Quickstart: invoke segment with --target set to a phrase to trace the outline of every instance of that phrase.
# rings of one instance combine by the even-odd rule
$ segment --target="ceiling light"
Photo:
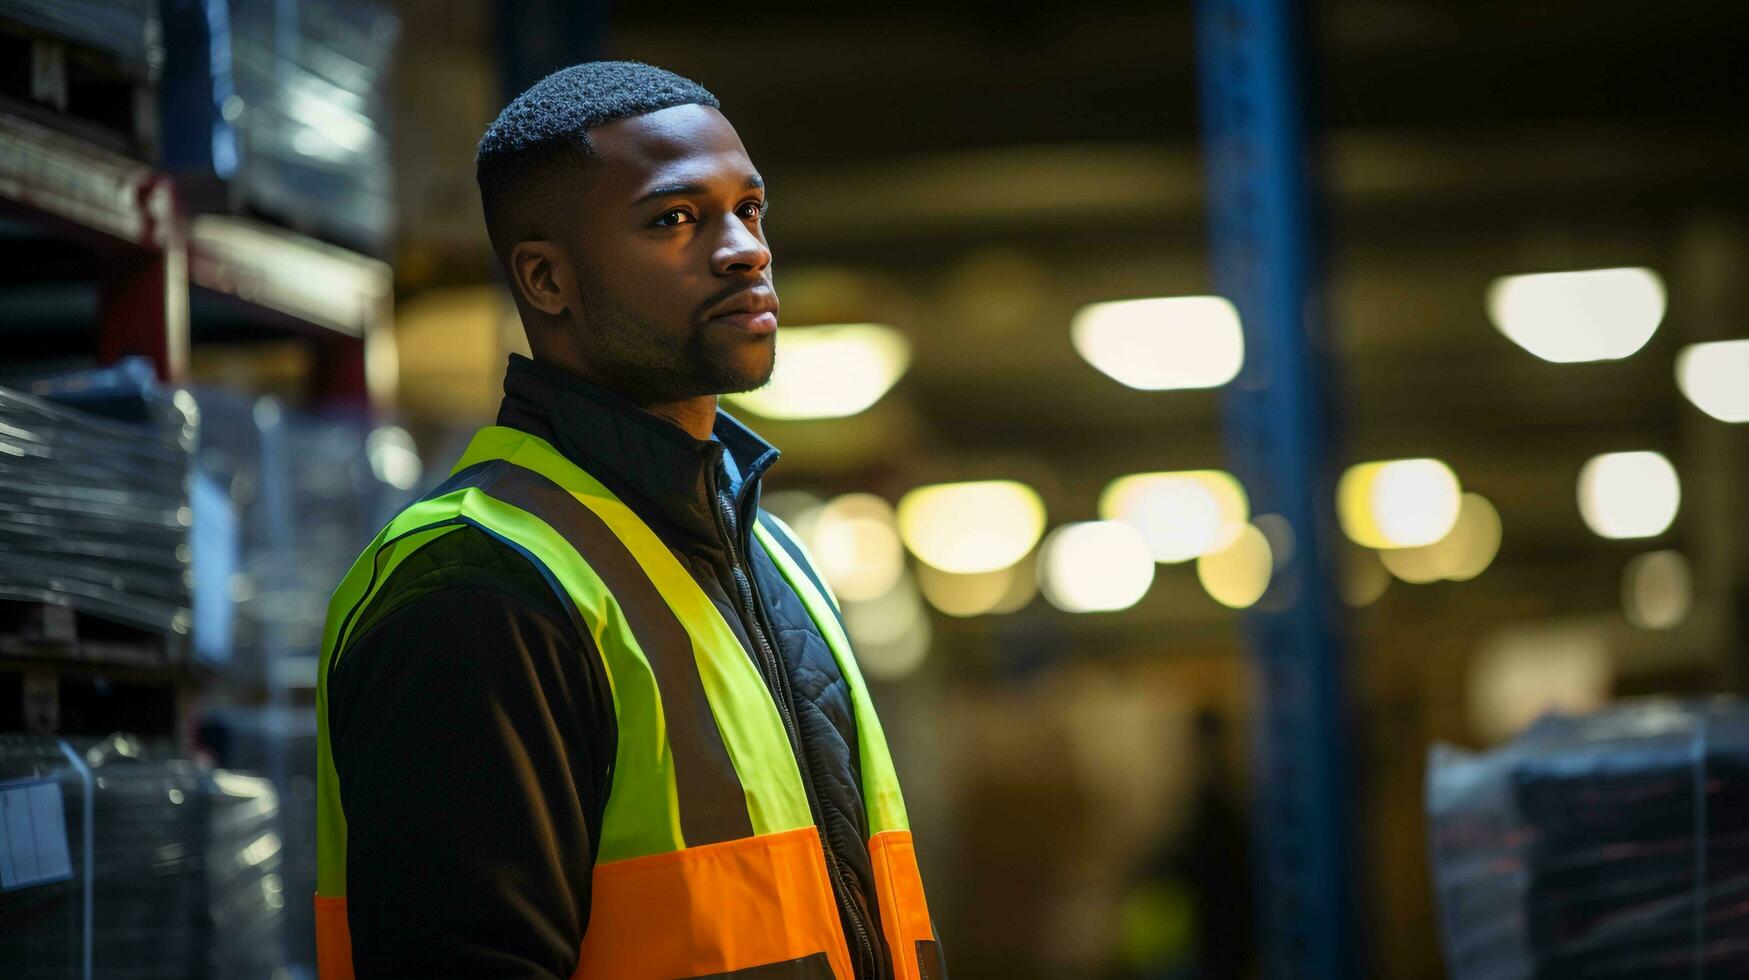
[[[780,332],[775,367],[769,384],[754,391],[725,395],[730,402],[766,418],[784,420],[839,418],[857,414],[874,405],[899,379],[910,364],[911,346],[907,338],[891,327],[868,323],[787,328]]]
[[[1036,545],[1045,523],[1045,508],[1037,493],[1024,484],[1007,479],[923,486],[906,493],[897,507],[901,539],[917,558],[943,571],[964,574],[994,571],[1015,564]]]
[[[1680,506],[1680,482],[1677,472],[1668,459],[1656,452],[1641,451],[1604,454],[1592,458],[1582,468],[1578,482],[1578,505],[1586,524],[1600,536],[1613,539],[1652,537],[1663,533],[1673,522]]]
[[[1070,327],[1073,346],[1094,367],[1129,387],[1147,390],[1213,388],[1224,384],[1237,375],[1243,363],[1244,343],[1238,313],[1229,300],[1213,296],[1142,299],[1091,304],[1077,312]]]
[[[1490,318],[1504,335],[1543,360],[1563,363],[1623,359],[1646,345],[1661,322],[1667,305],[1663,280],[1653,271],[1645,268],[1610,268],[1593,270],[1508,276],[1495,280],[1488,289],[1486,304]]]
[[[1156,561],[1170,563],[1187,561],[1229,545],[1243,529],[1249,516],[1249,503],[1242,485],[1230,474],[1216,469],[1135,474],[1114,479],[1102,492],[1098,506],[1101,518],[1125,521],[1141,533]]]

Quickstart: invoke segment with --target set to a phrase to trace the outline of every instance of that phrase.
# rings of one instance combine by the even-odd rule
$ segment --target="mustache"
[[[723,289],[696,306],[694,318],[695,323],[701,323],[707,319],[709,313],[727,302],[732,298],[752,291],[761,287],[772,288],[772,283],[768,278],[749,284],[740,284]]]

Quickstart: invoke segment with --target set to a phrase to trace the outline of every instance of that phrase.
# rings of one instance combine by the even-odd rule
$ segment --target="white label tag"
[[[72,872],[60,786],[51,780],[32,780],[0,783],[0,889],[8,890],[72,878]]]

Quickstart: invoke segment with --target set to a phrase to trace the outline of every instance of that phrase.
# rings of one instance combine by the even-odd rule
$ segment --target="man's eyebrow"
[[[650,202],[664,197],[695,196],[707,193],[707,188],[697,183],[677,183],[657,186],[643,194],[630,205],[631,208],[637,208]],[[747,189],[759,189],[765,186],[762,176],[752,173],[745,184]]]

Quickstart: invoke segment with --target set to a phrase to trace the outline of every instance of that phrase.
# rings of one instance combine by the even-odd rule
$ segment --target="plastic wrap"
[[[358,419],[297,413],[271,398],[253,398],[218,389],[191,389],[201,420],[195,484],[209,489],[196,499],[198,618],[213,627],[196,635],[197,650],[243,686],[312,686],[328,599],[342,575],[378,530],[412,494],[383,480],[373,465],[371,429]],[[205,605],[210,592],[222,594],[223,608],[209,616]],[[207,587],[209,577],[224,580]]]
[[[165,0],[166,67],[161,85],[165,165],[175,172],[212,177],[223,184],[225,209],[259,212],[298,230],[380,256],[389,252],[394,222],[385,91],[399,23],[386,8],[363,0],[214,0]],[[195,193],[197,204],[213,204]]]
[[[45,736],[0,735],[0,975],[15,980],[109,977],[136,980],[260,980],[280,967],[284,893],[277,798],[266,780],[210,769],[155,751],[123,735],[88,744]]]
[[[1583,718],[1547,717],[1511,744],[1487,754],[1472,754],[1444,745],[1432,749],[1427,788],[1433,868],[1447,963],[1453,980],[1509,980],[1562,977],[1681,978],[1749,976],[1749,711],[1735,701],[1701,703],[1639,702]]]
[[[33,388],[57,399],[86,400],[112,414],[126,409],[142,421],[119,421],[0,386],[0,598],[69,606],[79,612],[167,636],[183,636],[191,630],[187,535],[192,516],[184,483],[194,424],[177,400],[127,388],[130,376],[114,369],[41,381]]]
[[[281,873],[287,896],[311,896],[316,891],[316,719],[312,707],[283,709],[263,708],[229,708],[211,715],[202,726],[202,740],[212,750],[218,763],[227,769],[261,775],[271,780],[279,790],[283,848]],[[285,910],[285,958],[287,965],[300,965],[314,972],[315,926],[313,904],[307,900],[291,902]]]

